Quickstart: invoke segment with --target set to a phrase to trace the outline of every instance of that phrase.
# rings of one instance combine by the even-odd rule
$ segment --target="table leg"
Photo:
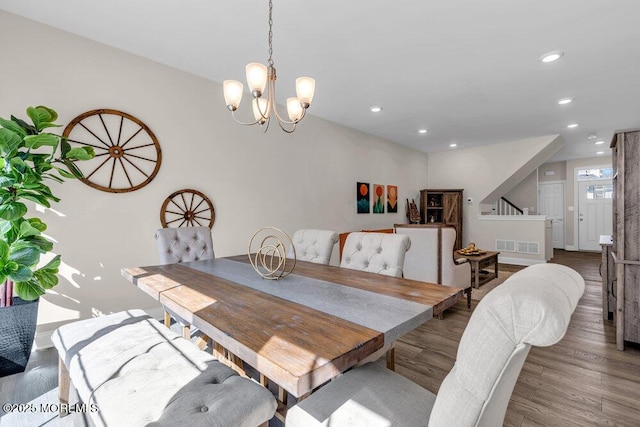
[[[467,307],[470,308],[471,308],[471,305],[472,295],[471,295],[473,287],[469,287],[466,292],[467,294]]]
[[[393,347],[387,351],[386,356],[387,369],[394,371],[395,371],[395,347]]]
[[[495,258],[494,269],[495,278],[499,277],[498,276],[498,257],[496,254]]]
[[[477,290],[479,287],[479,278],[480,272],[479,263],[474,263],[474,286]]]

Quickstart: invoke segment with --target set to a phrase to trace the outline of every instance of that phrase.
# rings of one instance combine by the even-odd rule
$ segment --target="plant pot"
[[[22,372],[25,370],[31,351],[35,334],[37,320],[38,306],[39,299],[32,301],[27,301],[23,300],[18,297],[13,297],[12,306],[0,308],[0,377]]]

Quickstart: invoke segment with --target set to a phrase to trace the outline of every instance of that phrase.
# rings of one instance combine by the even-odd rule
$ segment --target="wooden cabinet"
[[[613,181],[613,236],[612,257],[615,261],[616,291],[616,313],[615,317],[617,349],[624,350],[624,341],[640,343],[640,160],[640,129],[616,132],[611,143],[614,176]]]
[[[463,189],[425,189],[420,191],[420,215],[422,224],[445,224],[450,225],[456,228],[457,236],[455,247],[454,249],[459,249],[463,247],[462,242],[463,208],[462,204],[463,196]]]

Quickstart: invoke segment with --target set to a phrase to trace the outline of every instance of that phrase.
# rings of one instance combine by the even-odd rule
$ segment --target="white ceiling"
[[[609,155],[608,144],[615,129],[640,127],[640,0],[410,0],[324,1],[274,0],[274,59],[278,74],[278,101],[294,95],[295,77],[308,74],[317,80],[316,95],[308,113],[427,152],[447,150],[453,141],[461,148],[560,133],[568,144],[552,160],[564,160],[596,156],[596,151],[603,150]],[[244,81],[244,64],[255,61],[267,63],[267,0],[0,0],[0,8],[219,82],[229,78]],[[542,64],[538,57],[554,49],[566,52],[556,63]],[[595,146],[587,135],[595,134],[607,144]],[[555,101],[568,96],[576,101],[561,107]],[[212,99],[212,106],[225,110],[223,99]],[[374,104],[385,108],[377,115],[368,110]],[[421,126],[430,129],[426,136],[416,133]],[[566,129],[568,123],[579,123],[576,129]]]

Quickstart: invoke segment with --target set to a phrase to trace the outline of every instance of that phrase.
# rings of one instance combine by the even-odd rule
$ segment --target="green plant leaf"
[[[0,220],[0,235],[4,236],[12,227],[12,223],[9,221],[4,220]],[[1,259],[1,255],[0,257]]]
[[[0,128],[0,147],[4,153],[9,153],[16,149],[22,142],[22,136],[11,130],[6,128]]]
[[[16,294],[21,298],[25,300],[34,300],[45,294],[45,290],[36,280],[32,279],[25,282],[15,282],[15,288]]]
[[[19,235],[20,237],[24,237],[40,235],[40,231],[36,228],[28,221],[23,221],[20,225]]]
[[[36,149],[42,146],[48,146],[55,147],[57,146],[59,137],[53,134],[45,133],[34,135],[29,135],[24,138],[25,143],[26,147],[32,149]]]
[[[27,200],[30,200],[40,205],[48,208],[51,206],[46,197],[42,196],[43,195],[36,194],[29,192],[19,192],[19,196]]]
[[[52,123],[58,118],[57,113],[53,110],[47,107],[41,106],[36,107],[27,107],[27,114],[33,122],[37,130],[40,131],[45,128],[55,126],[59,126]]]
[[[43,232],[47,229],[47,225],[38,218],[29,218],[27,221],[29,222],[31,226],[38,230],[39,232]]]
[[[26,266],[22,265],[14,272],[8,275],[9,279],[13,280],[15,282],[24,282],[29,280],[32,279],[33,275],[32,269]]]
[[[55,168],[61,176],[68,179],[72,179],[76,178],[74,175],[67,171],[61,168],[55,167]],[[47,177],[58,181],[59,182],[63,182],[63,180],[56,176],[48,173]]]
[[[41,236],[30,236],[23,239],[26,243],[34,245],[41,253],[50,252],[53,248],[53,242],[52,242]]]
[[[48,270],[46,271],[57,273],[60,265],[61,263],[61,255],[57,255],[46,264],[39,270]]]
[[[7,262],[9,257],[10,248],[8,243],[4,240],[0,240],[0,258],[3,262],[3,264]]]
[[[57,274],[57,269],[56,272],[41,269],[34,272],[33,274],[37,280],[44,289],[50,289],[57,285],[59,280]]]
[[[4,176],[0,176],[0,187],[4,187],[3,188],[9,187],[15,184],[15,179],[10,177]]]
[[[84,147],[79,147],[73,148],[67,153],[66,158],[70,159],[85,160],[89,160],[95,157],[95,153],[93,147],[82,146]]]
[[[65,158],[67,153],[71,150],[71,145],[68,143],[67,138],[62,138],[61,141],[61,157],[64,158]]]
[[[20,125],[17,121],[9,120],[2,118],[0,118],[0,126],[11,131],[12,131],[22,137],[26,136],[28,134],[27,130]]]
[[[13,261],[19,264],[26,266],[31,267],[37,264],[40,258],[42,252],[37,245],[31,242],[27,242],[22,240],[19,240],[11,246],[9,256],[9,260]]]
[[[0,218],[9,221],[13,221],[24,216],[27,212],[27,206],[20,202],[8,202],[0,205]]]
[[[75,178],[83,178],[83,174],[71,160],[67,159],[63,159],[62,161]]]

